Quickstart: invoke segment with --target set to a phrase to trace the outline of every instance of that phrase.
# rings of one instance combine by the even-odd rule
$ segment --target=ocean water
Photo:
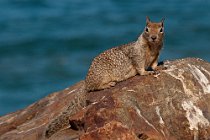
[[[84,79],[92,59],[101,52],[109,48],[136,40],[138,36],[142,31],[145,25],[145,17],[149,15],[152,21],[158,21],[165,16],[165,30],[166,34],[164,48],[161,54],[160,61],[168,59],[173,59],[189,57],[199,57],[210,62],[210,1],[206,0],[155,0],[151,1],[145,0],[108,0],[104,1],[90,0],[83,1],[81,0],[1,0],[0,3],[0,116],[23,108],[53,92],[61,90],[79,81]]]

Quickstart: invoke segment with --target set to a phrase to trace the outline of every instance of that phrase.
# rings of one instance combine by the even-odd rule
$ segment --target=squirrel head
[[[146,24],[143,34],[143,36],[149,43],[154,44],[161,43],[163,41],[164,33],[164,18],[159,22],[150,22],[152,21],[148,18],[150,17],[146,17]]]

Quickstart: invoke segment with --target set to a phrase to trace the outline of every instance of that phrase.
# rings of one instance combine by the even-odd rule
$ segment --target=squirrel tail
[[[45,132],[45,137],[48,138],[52,136],[52,135],[60,130],[70,127],[70,124],[69,119],[72,115],[76,113],[83,108],[86,107],[86,96],[85,89],[83,88],[81,88],[80,91],[77,92],[77,96],[71,101],[69,106],[68,106],[67,110],[63,112],[49,124]]]
[[[48,138],[52,136],[52,135],[60,130],[65,128],[70,127],[69,122],[69,115],[71,115],[67,112],[63,112],[60,116],[51,122],[49,126],[48,126],[46,131],[45,133],[45,137]]]

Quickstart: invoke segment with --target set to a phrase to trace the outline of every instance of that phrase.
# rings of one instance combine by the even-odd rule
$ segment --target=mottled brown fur
[[[143,32],[136,41],[128,44],[113,48],[109,49],[95,57],[90,67],[87,75],[85,80],[86,86],[86,90],[89,91],[99,90],[107,88],[114,86],[117,82],[125,80],[138,74],[143,75],[147,75],[153,73],[154,71],[146,71],[150,66],[154,70],[156,69],[158,63],[158,59],[160,51],[163,46],[164,31],[163,20],[157,23],[153,22],[147,17],[146,22],[146,26]]]

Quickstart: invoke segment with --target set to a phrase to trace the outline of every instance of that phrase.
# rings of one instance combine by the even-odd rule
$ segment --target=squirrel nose
[[[153,41],[156,40],[157,37],[154,35],[152,36],[151,37]]]

